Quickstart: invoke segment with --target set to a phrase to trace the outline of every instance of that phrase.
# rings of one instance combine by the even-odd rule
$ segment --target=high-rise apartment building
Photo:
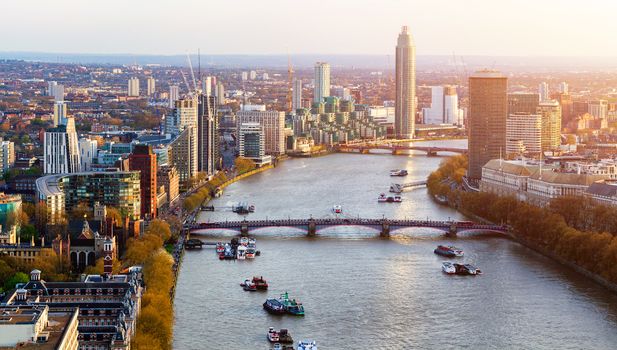
[[[398,37],[396,49],[396,70],[395,74],[396,84],[395,115],[395,123],[394,127],[395,137],[399,139],[412,139],[415,133],[416,102],[416,77],[415,46],[411,35],[407,26],[404,26]]]
[[[592,100],[594,101],[589,101],[588,106],[588,113],[592,115],[594,117],[598,119],[606,119],[608,114],[608,101],[606,100]]]
[[[55,96],[55,87],[58,85],[56,81],[48,81],[47,93],[47,96]]]
[[[166,165],[158,168],[157,174],[157,186],[164,186],[168,199],[168,203],[174,203],[179,197],[179,177],[177,169],[173,166]]]
[[[180,134],[188,125],[197,127],[198,111],[198,106],[197,99],[190,97],[175,101],[174,105],[174,109],[171,115],[165,117],[165,132],[176,135]]]
[[[137,77],[133,77],[128,80],[128,96],[133,97],[138,97],[140,93],[139,80]]]
[[[55,102],[54,103],[54,109],[53,126],[55,127],[59,125],[66,125],[67,111],[67,106],[65,102],[63,101],[57,101]]]
[[[141,217],[145,219],[152,219],[156,218],[157,212],[157,159],[156,155],[152,150],[152,146],[148,145],[141,145],[139,144],[134,146],[133,151],[129,157],[129,169],[132,171],[140,171],[141,205]]]
[[[0,148],[1,152],[0,156],[2,157],[1,170],[5,172],[14,166],[15,162],[15,151],[14,142],[10,141],[2,141],[0,144]]]
[[[79,139],[79,150],[81,167],[81,171],[91,171],[93,162],[93,160],[97,158],[98,154],[98,145],[96,140],[86,139],[88,138]]]
[[[238,111],[236,121],[238,129],[242,123],[259,123],[263,128],[264,133],[265,149],[266,154],[277,156],[285,153],[285,136],[284,132],[285,126],[285,113],[281,111]]]
[[[567,83],[565,82],[561,82],[559,85],[559,92],[563,94],[568,94],[569,92],[569,87]]]
[[[154,95],[156,88],[156,84],[155,79],[151,76],[147,78],[147,96],[151,96]]]
[[[206,76],[202,77],[202,93],[207,96],[213,95],[212,92],[212,77],[210,76]]]
[[[506,124],[508,103],[507,98],[507,77],[496,71],[485,70],[477,72],[469,77],[469,102],[468,123],[469,137],[468,141],[469,155],[469,165],[467,177],[478,181],[481,177],[482,168],[489,160],[497,158],[506,152]]]
[[[79,172],[81,167],[79,153],[78,140],[73,117],[67,117],[66,125],[60,125],[55,128],[47,130],[44,135],[44,164],[45,174],[72,173]]]
[[[541,142],[543,151],[554,150],[559,148],[561,144],[561,121],[562,119],[561,108],[558,102],[553,100],[545,100],[538,105],[537,113],[541,115],[542,121],[542,129]]]
[[[241,77],[242,81],[244,81],[248,80],[248,72],[244,71],[241,73]]]
[[[170,85],[169,98],[169,108],[174,108],[175,106],[175,100],[176,102],[179,98],[179,86],[177,85]]]
[[[181,189],[185,190],[189,188],[190,180],[197,175],[198,169],[197,128],[192,125],[188,125],[171,143],[169,149],[169,157],[171,165],[175,167],[178,173],[180,185]]]
[[[293,83],[292,92],[292,111],[296,111],[297,109],[302,108],[302,90],[303,86],[302,81],[301,79],[294,79]]]
[[[265,143],[263,127],[258,122],[253,122],[251,123],[242,123],[239,127],[239,156],[253,160],[257,164],[262,165],[271,161],[271,156],[265,156]]]
[[[314,93],[313,102],[318,103],[323,102],[325,98],[330,96],[330,65],[325,62],[316,62],[314,69]]]
[[[538,88],[539,94],[539,101],[541,102],[549,99],[549,88],[548,83],[544,82],[543,82],[539,84],[539,90]]]
[[[539,105],[540,95],[535,93],[525,93],[517,92],[508,94],[508,115],[513,114],[535,114],[538,106]]]
[[[216,171],[220,166],[219,134],[218,130],[219,126],[216,105],[216,97],[211,95],[200,94],[198,98],[198,123],[197,127],[198,131],[198,170],[209,175],[214,175]]]
[[[223,86],[222,82],[218,81],[216,85],[216,95],[217,105],[221,106],[225,104],[225,93],[224,84]]]

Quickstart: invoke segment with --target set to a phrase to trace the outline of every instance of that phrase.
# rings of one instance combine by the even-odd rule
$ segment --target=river
[[[288,328],[294,339],[315,339],[321,349],[617,349],[617,295],[582,276],[514,242],[494,234],[463,234],[456,238],[446,238],[442,233],[428,229],[409,229],[393,232],[391,239],[380,239],[375,230],[358,227],[339,227],[319,231],[316,238],[306,238],[302,231],[290,229],[261,229],[253,232],[262,255],[251,261],[219,261],[212,249],[187,251],[179,274],[175,303],[174,349],[269,349],[266,334],[268,327]],[[318,158],[286,160],[275,168],[229,186],[222,197],[211,202],[217,209],[227,207],[239,201],[247,201],[257,208],[250,218],[299,218],[332,216],[332,205],[342,205],[345,217],[463,219],[457,212],[431,201],[424,187],[407,191],[401,204],[376,203],[377,194],[388,191],[389,183],[425,179],[443,158],[418,154],[411,156],[336,154]],[[444,275],[440,269],[442,258],[432,253],[435,246],[446,242],[465,249],[464,261],[474,263],[483,270],[484,275],[472,277]],[[261,307],[266,297],[275,297],[286,291],[303,302],[307,315],[301,318],[270,316]],[[252,275],[263,275],[271,284],[268,292],[244,292],[238,284]],[[222,209],[214,212],[201,212],[200,220],[238,219],[238,215]],[[207,241],[229,240],[234,234],[230,232],[210,231],[198,237]],[[406,178],[390,178],[388,170],[405,167],[410,173]],[[466,141],[446,141],[449,146],[464,146]]]

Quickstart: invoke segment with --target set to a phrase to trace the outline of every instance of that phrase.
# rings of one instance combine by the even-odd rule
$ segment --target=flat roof
[[[59,174],[54,174],[41,177],[36,180],[36,187],[38,192],[46,196],[51,196],[58,195],[63,193],[58,186],[58,180],[65,177],[78,176],[90,175],[103,174],[130,174],[139,172],[137,171],[92,171],[90,172],[67,173]]]

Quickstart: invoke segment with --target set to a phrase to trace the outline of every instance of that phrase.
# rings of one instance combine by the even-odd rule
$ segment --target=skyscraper
[[[156,155],[152,150],[152,146],[148,145],[141,145],[137,144],[134,148],[129,157],[129,169],[132,171],[140,171],[141,205],[141,217],[147,219],[152,219],[156,218],[157,210],[157,160]]]
[[[416,78],[415,55],[415,46],[411,35],[408,30],[408,26],[403,26],[401,32],[398,37],[396,49],[396,88],[395,111],[395,137],[401,139],[408,139],[413,138],[415,131],[416,99]]]
[[[138,97],[140,88],[139,87],[139,80],[137,77],[133,77],[128,80],[128,96],[133,97]]]
[[[54,115],[53,124],[55,128],[59,125],[64,125],[66,124],[67,112],[67,107],[65,102],[63,101],[58,101],[54,102]]]
[[[540,95],[535,93],[525,93],[517,92],[508,94],[508,115],[521,113],[528,114],[535,114],[540,100]]]
[[[561,144],[561,118],[562,120],[561,108],[558,102],[554,100],[545,100],[538,105],[537,113],[541,115],[542,121],[542,128],[541,143],[543,151],[558,149]]]
[[[45,174],[72,173],[79,172],[81,167],[79,153],[78,140],[73,117],[67,117],[66,121],[66,125],[60,125],[55,128],[47,130],[44,135],[44,164]]]
[[[58,85],[56,81],[48,81],[47,96],[55,96],[55,89],[57,85]]]
[[[330,96],[330,65],[325,62],[316,62],[314,69],[314,96],[313,101],[317,103],[323,102],[324,98]]]
[[[62,84],[56,84],[54,88],[54,94],[53,92],[54,99],[56,102],[60,101],[64,101],[64,85]]]
[[[202,93],[207,96],[213,95],[212,94],[212,77],[210,76],[204,76],[202,79]]]
[[[302,80],[300,79],[296,79],[293,81],[292,102],[292,110],[294,111],[298,109],[298,108],[302,108]]]
[[[179,98],[179,86],[177,85],[170,85],[169,100],[169,108],[174,108],[175,106],[175,100],[176,102]]]
[[[539,101],[541,102],[549,99],[549,88],[548,83],[544,82],[543,82],[539,84]]]
[[[222,82],[218,81],[216,85],[216,98],[218,106],[226,104],[225,103],[225,93],[224,84],[223,86]]]
[[[561,82],[559,85],[559,92],[563,94],[568,94],[569,92],[569,88],[567,83],[565,82]]]
[[[155,92],[156,84],[155,80],[151,75],[147,80],[147,96],[150,96],[154,94]]]
[[[209,175],[214,175],[220,164],[220,157],[218,127],[218,120],[216,106],[216,97],[211,95],[200,94],[198,100],[198,170]]]
[[[477,180],[481,179],[482,168],[489,160],[497,158],[501,155],[505,155],[506,147],[506,123],[508,103],[507,98],[507,78],[497,71],[484,70],[480,71],[469,77],[469,104],[468,123],[469,137],[468,141],[469,159],[468,177]]]
[[[174,109],[171,115],[165,117],[165,132],[170,134],[179,135],[188,125],[197,127],[198,111],[197,100],[194,98],[186,98],[175,101]]]

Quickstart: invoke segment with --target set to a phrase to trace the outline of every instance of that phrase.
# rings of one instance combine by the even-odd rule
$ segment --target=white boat
[[[247,259],[251,259],[255,258],[256,250],[252,247],[249,246],[246,250],[245,254],[245,258]]]
[[[240,245],[245,246],[247,246],[249,242],[249,241],[248,237],[241,237],[240,240]]]
[[[237,259],[242,260],[246,258],[246,252],[247,248],[245,246],[241,245],[240,244],[237,248],[236,257]]]
[[[297,350],[317,350],[317,346],[315,341],[305,340],[303,341],[299,341],[298,343]]]
[[[402,202],[402,197],[397,195],[395,196],[386,196],[385,193],[381,193],[377,200],[380,203],[398,203]]]
[[[338,205],[334,205],[332,209],[332,211],[336,214],[341,214],[342,212],[342,206]]]
[[[272,350],[281,350],[283,349],[281,344],[279,343],[275,343],[271,349]]]
[[[251,244],[255,245],[256,243],[256,239],[254,237],[250,237],[249,239],[248,237],[248,245],[252,245]]]
[[[442,270],[444,273],[451,274],[456,274],[456,268],[453,263],[449,262],[443,262],[442,266]]]
[[[395,170],[391,170],[390,172],[390,176],[404,176],[408,175],[408,174],[407,170],[403,169],[397,169]]]
[[[267,337],[269,341],[275,343],[279,341],[280,337],[279,338],[279,334],[273,327],[269,327]]]

